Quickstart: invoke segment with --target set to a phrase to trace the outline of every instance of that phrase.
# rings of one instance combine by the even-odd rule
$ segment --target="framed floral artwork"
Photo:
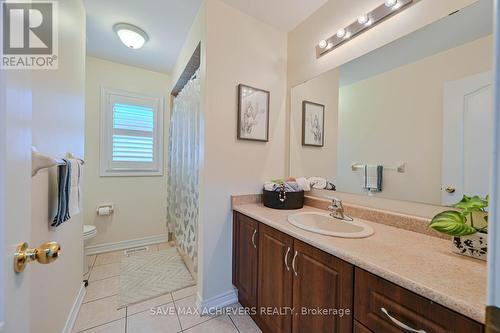
[[[320,104],[307,101],[303,101],[302,106],[302,145],[305,146],[324,147],[324,114],[325,106]]]
[[[241,140],[247,140],[267,142],[269,141],[269,110],[270,92],[245,85],[239,83],[238,90],[238,125],[237,138]]]

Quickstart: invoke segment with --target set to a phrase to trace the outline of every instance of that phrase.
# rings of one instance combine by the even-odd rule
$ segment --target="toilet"
[[[87,274],[90,268],[90,265],[87,254],[85,252],[86,245],[90,239],[94,238],[96,236],[97,232],[96,227],[93,225],[84,225],[83,228],[84,249],[84,260],[83,275]]]

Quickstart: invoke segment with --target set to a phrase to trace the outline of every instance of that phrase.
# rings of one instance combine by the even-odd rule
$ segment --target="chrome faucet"
[[[352,218],[344,214],[344,208],[341,199],[334,197],[329,197],[332,201],[330,205],[329,204],[328,209],[330,212],[329,216],[330,215],[331,217],[339,219],[348,221],[352,221]]]

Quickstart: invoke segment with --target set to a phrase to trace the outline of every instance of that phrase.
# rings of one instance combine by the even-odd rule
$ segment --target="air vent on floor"
[[[124,252],[125,256],[129,256],[138,253],[148,251],[149,247],[145,246],[144,247],[140,247],[128,249],[127,248]]]

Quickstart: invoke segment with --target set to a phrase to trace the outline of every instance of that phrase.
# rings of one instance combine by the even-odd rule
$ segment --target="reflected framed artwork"
[[[268,142],[269,140],[269,110],[270,92],[245,85],[239,83],[238,90],[238,125],[237,138],[241,140],[246,140]]]
[[[305,146],[324,147],[324,113],[325,107],[324,105],[308,101],[302,101],[302,145]]]

